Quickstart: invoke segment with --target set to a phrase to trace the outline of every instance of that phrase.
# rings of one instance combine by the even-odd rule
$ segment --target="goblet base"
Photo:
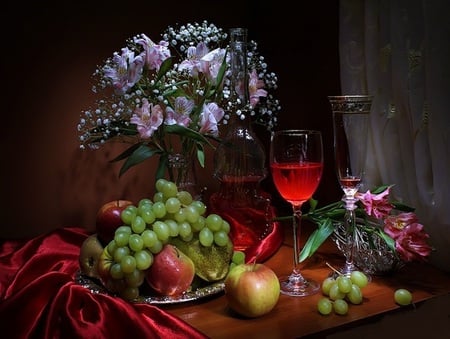
[[[298,297],[307,296],[315,294],[320,290],[320,284],[314,280],[306,279],[301,276],[299,277],[294,274],[291,275],[280,277],[280,293],[291,296]]]

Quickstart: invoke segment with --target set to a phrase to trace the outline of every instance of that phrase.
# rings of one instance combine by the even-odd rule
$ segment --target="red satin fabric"
[[[6,241],[0,244],[0,336],[4,338],[100,338],[207,338],[206,336],[179,318],[154,305],[130,303],[118,298],[102,294],[93,294],[88,290],[74,282],[74,276],[79,267],[78,258],[81,245],[89,234],[82,228],[62,228],[33,239],[20,241],[16,240]]]

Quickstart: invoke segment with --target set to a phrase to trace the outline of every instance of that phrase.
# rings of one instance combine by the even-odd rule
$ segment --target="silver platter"
[[[140,296],[136,299],[131,301],[133,303],[141,303],[161,305],[164,304],[175,304],[199,300],[205,298],[221,293],[224,289],[224,283],[222,279],[221,281],[211,283],[205,286],[202,286],[188,291],[178,296]],[[75,278],[75,283],[84,287],[92,293],[96,294],[100,293],[105,294],[112,295],[109,291],[98,282],[91,278],[81,273],[81,271],[77,271]]]

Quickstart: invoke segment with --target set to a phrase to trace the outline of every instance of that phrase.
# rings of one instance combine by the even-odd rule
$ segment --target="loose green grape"
[[[229,268],[229,272],[231,272],[232,269],[238,265],[234,262],[230,262]]]
[[[152,265],[153,261],[153,254],[150,252],[146,250],[139,250],[141,251],[137,251],[134,255],[136,262],[136,268],[139,270],[143,271],[147,269]]]
[[[182,204],[186,206],[191,204],[193,201],[192,194],[187,191],[179,191],[176,196],[180,201],[181,203]]]
[[[208,247],[212,246],[212,245],[214,241],[214,237],[213,233],[208,227],[204,227],[199,233],[199,240],[202,246]]]
[[[323,280],[321,288],[322,292],[325,296],[329,296],[330,289],[331,287],[336,281],[333,277],[328,277]]]
[[[152,226],[153,228],[153,230],[156,234],[159,240],[164,242],[165,241],[170,237],[170,231],[169,226],[165,223],[161,221],[155,221]]]
[[[358,304],[362,303],[363,299],[362,291],[361,290],[359,286],[355,284],[352,284],[351,289],[351,291],[347,293],[346,297],[349,302],[353,304]]]
[[[128,246],[125,246],[121,247],[117,247],[113,255],[114,261],[118,263],[121,263],[122,259],[126,256],[130,254],[130,250]]]
[[[245,262],[245,252],[236,250],[233,253],[232,258],[232,262],[238,265],[240,264],[244,264]]]
[[[336,299],[333,304],[333,308],[336,314],[343,315],[347,314],[348,312],[348,305],[346,301],[342,299]]]
[[[111,277],[116,280],[122,279],[124,277],[124,273],[123,272],[120,264],[118,263],[114,263],[111,267],[109,272]]]
[[[153,196],[153,200],[154,204],[156,202],[164,202],[164,196],[162,192],[156,192]]]
[[[142,250],[144,247],[144,242],[140,234],[131,234],[129,238],[129,242],[128,245],[131,250],[135,252]]]
[[[155,217],[160,219],[164,217],[166,214],[166,210],[164,202],[160,201],[158,201],[153,204],[152,209],[155,216]]]
[[[330,299],[335,300],[343,299],[345,296],[345,294],[340,291],[337,282],[334,282],[331,286],[329,291],[329,295]]]
[[[135,269],[134,271],[130,273],[125,275],[125,280],[127,284],[127,287],[137,287],[141,286],[144,281],[145,277],[145,272],[138,269]]]
[[[163,246],[163,242],[162,242],[159,240],[157,240],[152,246],[148,247],[148,248],[152,254],[156,254],[160,252],[162,250]]]
[[[165,202],[165,207],[167,212],[170,213],[176,213],[181,207],[181,203],[179,199],[175,197],[169,197]]]
[[[168,181],[163,187],[161,191],[163,194],[164,200],[165,200],[171,197],[176,197],[177,193],[178,193],[178,189],[175,183],[170,181]]]
[[[187,213],[185,207],[181,208],[175,213],[174,213],[173,217],[176,222],[180,223],[186,221],[187,217]]]
[[[190,236],[192,234],[192,230],[191,226],[188,222],[184,221],[186,222],[179,223],[178,226],[179,234],[182,238],[186,238]]]
[[[330,314],[333,308],[333,305],[331,301],[327,298],[324,297],[320,299],[319,300],[317,304],[317,308],[320,314],[325,315],[326,315]]]
[[[193,238],[194,234],[191,232],[189,235],[185,236],[181,236],[181,239],[186,242],[190,242]]]
[[[352,282],[350,278],[344,275],[341,275],[336,278],[337,285],[338,284],[339,291],[345,294],[350,292],[352,287]]]
[[[397,289],[394,293],[394,299],[396,303],[402,306],[404,306],[410,304],[412,301],[412,296],[411,292],[406,289],[400,288],[402,289]]]
[[[170,219],[166,219],[164,222],[168,225],[169,229],[169,233],[170,237],[175,237],[179,235],[179,228],[178,223],[174,220]]]
[[[198,220],[197,221],[197,222],[191,224],[191,226],[194,232],[198,232],[202,230],[205,226],[205,217],[200,215]]]
[[[132,231],[131,227],[126,225],[121,225],[123,226],[119,226],[115,231],[115,233],[121,232],[125,232],[129,234],[133,233],[132,232]]]
[[[116,232],[114,236],[114,240],[116,244],[118,247],[122,247],[128,244],[130,233],[126,232]]]
[[[134,233],[141,234],[146,228],[146,223],[142,217],[138,215],[137,214],[131,224],[131,227]]]
[[[153,201],[151,199],[147,198],[143,198],[139,200],[138,205],[138,209],[142,207],[143,206],[148,205],[152,205],[153,203]]]
[[[220,215],[212,213],[206,217],[206,225],[211,231],[216,232],[214,231],[219,231],[221,227],[223,219],[222,218]]]
[[[168,182],[166,179],[162,178],[158,179],[155,183],[155,187],[158,192],[162,192],[164,188]]]
[[[186,216],[186,220],[190,223],[195,223],[199,219],[200,215],[198,212],[198,210],[193,206],[188,206],[185,208]]]
[[[206,211],[206,206],[202,201],[196,200],[190,204],[190,205],[195,207],[200,215],[204,215]]]
[[[123,222],[127,225],[130,225],[131,223],[134,219],[137,214],[137,207],[133,205],[128,205],[121,213],[121,218]]]
[[[219,230],[219,231],[213,233],[214,237],[214,243],[218,246],[222,247],[227,245],[230,240],[227,233],[223,231]]]
[[[368,277],[363,272],[359,271],[352,271],[350,277],[352,283],[358,285],[360,288],[364,288],[368,283]]]
[[[131,301],[139,297],[139,289],[138,287],[134,287],[128,286],[122,290],[119,295],[124,299],[130,301]]]
[[[110,241],[106,247],[107,252],[108,252],[112,257],[114,253],[117,247],[118,247],[114,239]]]
[[[153,223],[156,219],[155,215],[153,211],[152,206],[151,207],[150,205],[148,210],[146,209],[142,211],[140,215],[145,222],[145,223],[149,225]]]
[[[129,255],[125,255],[121,260],[120,263],[122,270],[125,274],[132,273],[136,268],[136,261],[134,257],[134,256],[127,254]]]
[[[228,234],[229,234],[231,227],[228,221],[227,221],[223,219],[222,221],[221,230],[227,233]]]
[[[152,230],[146,229],[141,235],[142,240],[143,238],[144,243],[144,247],[149,248],[155,245],[158,241],[158,237],[154,231]]]

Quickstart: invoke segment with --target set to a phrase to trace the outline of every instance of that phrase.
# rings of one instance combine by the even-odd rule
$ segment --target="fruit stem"
[[[326,261],[326,265],[332,270],[336,273],[340,275],[342,275],[342,273],[340,272],[330,264],[327,262]]]

